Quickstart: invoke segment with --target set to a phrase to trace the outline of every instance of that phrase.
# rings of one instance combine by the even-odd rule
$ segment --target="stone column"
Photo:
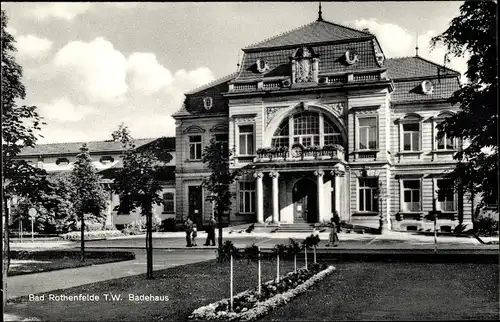
[[[341,208],[342,203],[340,191],[341,187],[341,180],[340,178],[344,176],[345,172],[336,168],[335,169],[330,172],[330,173],[333,177],[332,179],[334,183],[334,189],[335,205],[335,209],[332,209],[332,213],[336,210],[341,218],[345,218],[345,214],[340,213],[345,209]]]
[[[273,207],[272,220],[273,224],[278,222],[279,210],[279,194],[278,181],[279,173],[275,171],[269,173],[269,174],[272,179],[272,191]]]
[[[261,172],[256,172],[255,174],[254,172],[254,177],[256,180],[256,192],[257,206],[256,210],[257,220],[258,223],[264,223],[263,212],[263,173]]]
[[[324,193],[324,186],[323,188],[324,183],[323,181],[324,171],[320,169],[315,171],[314,174],[317,178],[317,192],[318,218],[318,222],[322,222],[324,219],[325,214],[324,213],[324,196],[323,191]]]

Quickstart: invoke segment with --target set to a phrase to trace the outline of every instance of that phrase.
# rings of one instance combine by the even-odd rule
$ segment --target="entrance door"
[[[198,230],[203,230],[203,220],[202,207],[203,203],[202,196],[202,186],[188,186],[188,208],[189,214],[191,218],[196,225]]]
[[[314,223],[318,221],[317,193],[317,188],[316,184],[313,180],[307,179],[300,179],[295,185],[293,189],[294,215],[294,222],[297,223],[305,222],[310,223]]]

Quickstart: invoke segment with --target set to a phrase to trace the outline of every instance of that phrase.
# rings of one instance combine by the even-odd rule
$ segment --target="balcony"
[[[344,160],[344,150],[342,146],[338,145],[319,147],[315,146],[311,147],[304,147],[296,145],[290,150],[286,147],[262,148],[257,150],[257,157],[254,162],[291,161],[290,162],[296,161],[319,160]]]

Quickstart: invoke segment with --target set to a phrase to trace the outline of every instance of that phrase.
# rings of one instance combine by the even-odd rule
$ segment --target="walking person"
[[[193,225],[192,234],[191,233],[192,241],[192,246],[197,246],[196,240],[197,234],[197,229],[196,225]]]
[[[208,220],[207,234],[207,238],[205,243],[204,246],[209,246],[210,242],[211,244],[211,246],[215,246],[215,231],[216,221],[213,215],[210,215],[210,217]]]
[[[192,238],[193,222],[190,218],[189,215],[188,217],[184,224],[185,228],[186,236],[186,240],[187,244],[186,247],[192,247]]]
[[[328,247],[333,246],[333,247],[337,247],[339,242],[339,239],[337,233],[337,225],[336,225],[334,217],[332,217],[329,225],[330,227],[329,244],[325,245]]]

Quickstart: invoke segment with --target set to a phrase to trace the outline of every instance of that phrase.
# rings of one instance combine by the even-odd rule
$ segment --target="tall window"
[[[449,138],[447,134],[445,132],[443,136],[443,137],[435,139],[437,140],[437,150],[451,150],[455,149],[455,143],[453,138]]]
[[[442,179],[437,180],[438,196],[439,209],[442,211],[455,211],[455,196],[453,184],[453,180]]]
[[[189,136],[189,151],[190,160],[200,160],[202,155],[202,139],[201,135],[196,135],[192,136]]]
[[[290,144],[299,143],[307,147],[311,146],[332,145],[337,144],[342,145],[342,141],[340,133],[331,121],[326,117],[317,112],[301,112],[284,119],[273,136],[272,141],[272,146],[277,147],[284,146],[289,147]],[[290,117],[293,125],[293,131],[290,130]]]
[[[243,125],[239,126],[239,155],[252,155],[255,153],[254,150],[254,142],[253,125]]]
[[[401,125],[403,126],[403,150],[406,151],[419,151],[420,149],[420,124],[418,123],[409,123]]]
[[[421,192],[421,180],[403,180],[403,211],[408,211],[412,212],[421,210],[421,202],[420,198]]]
[[[378,185],[378,178],[359,178],[359,211],[365,211],[378,212],[378,200],[375,198]]]
[[[164,193],[163,196],[163,212],[166,213],[174,213],[174,194],[172,193]]]
[[[366,118],[359,118],[359,150],[371,150],[377,148],[377,117],[370,117]]]
[[[215,138],[216,143],[221,143],[222,145],[223,152],[226,156],[228,153],[228,134],[217,134],[216,133]]]
[[[255,213],[255,182],[239,182],[239,213]]]

